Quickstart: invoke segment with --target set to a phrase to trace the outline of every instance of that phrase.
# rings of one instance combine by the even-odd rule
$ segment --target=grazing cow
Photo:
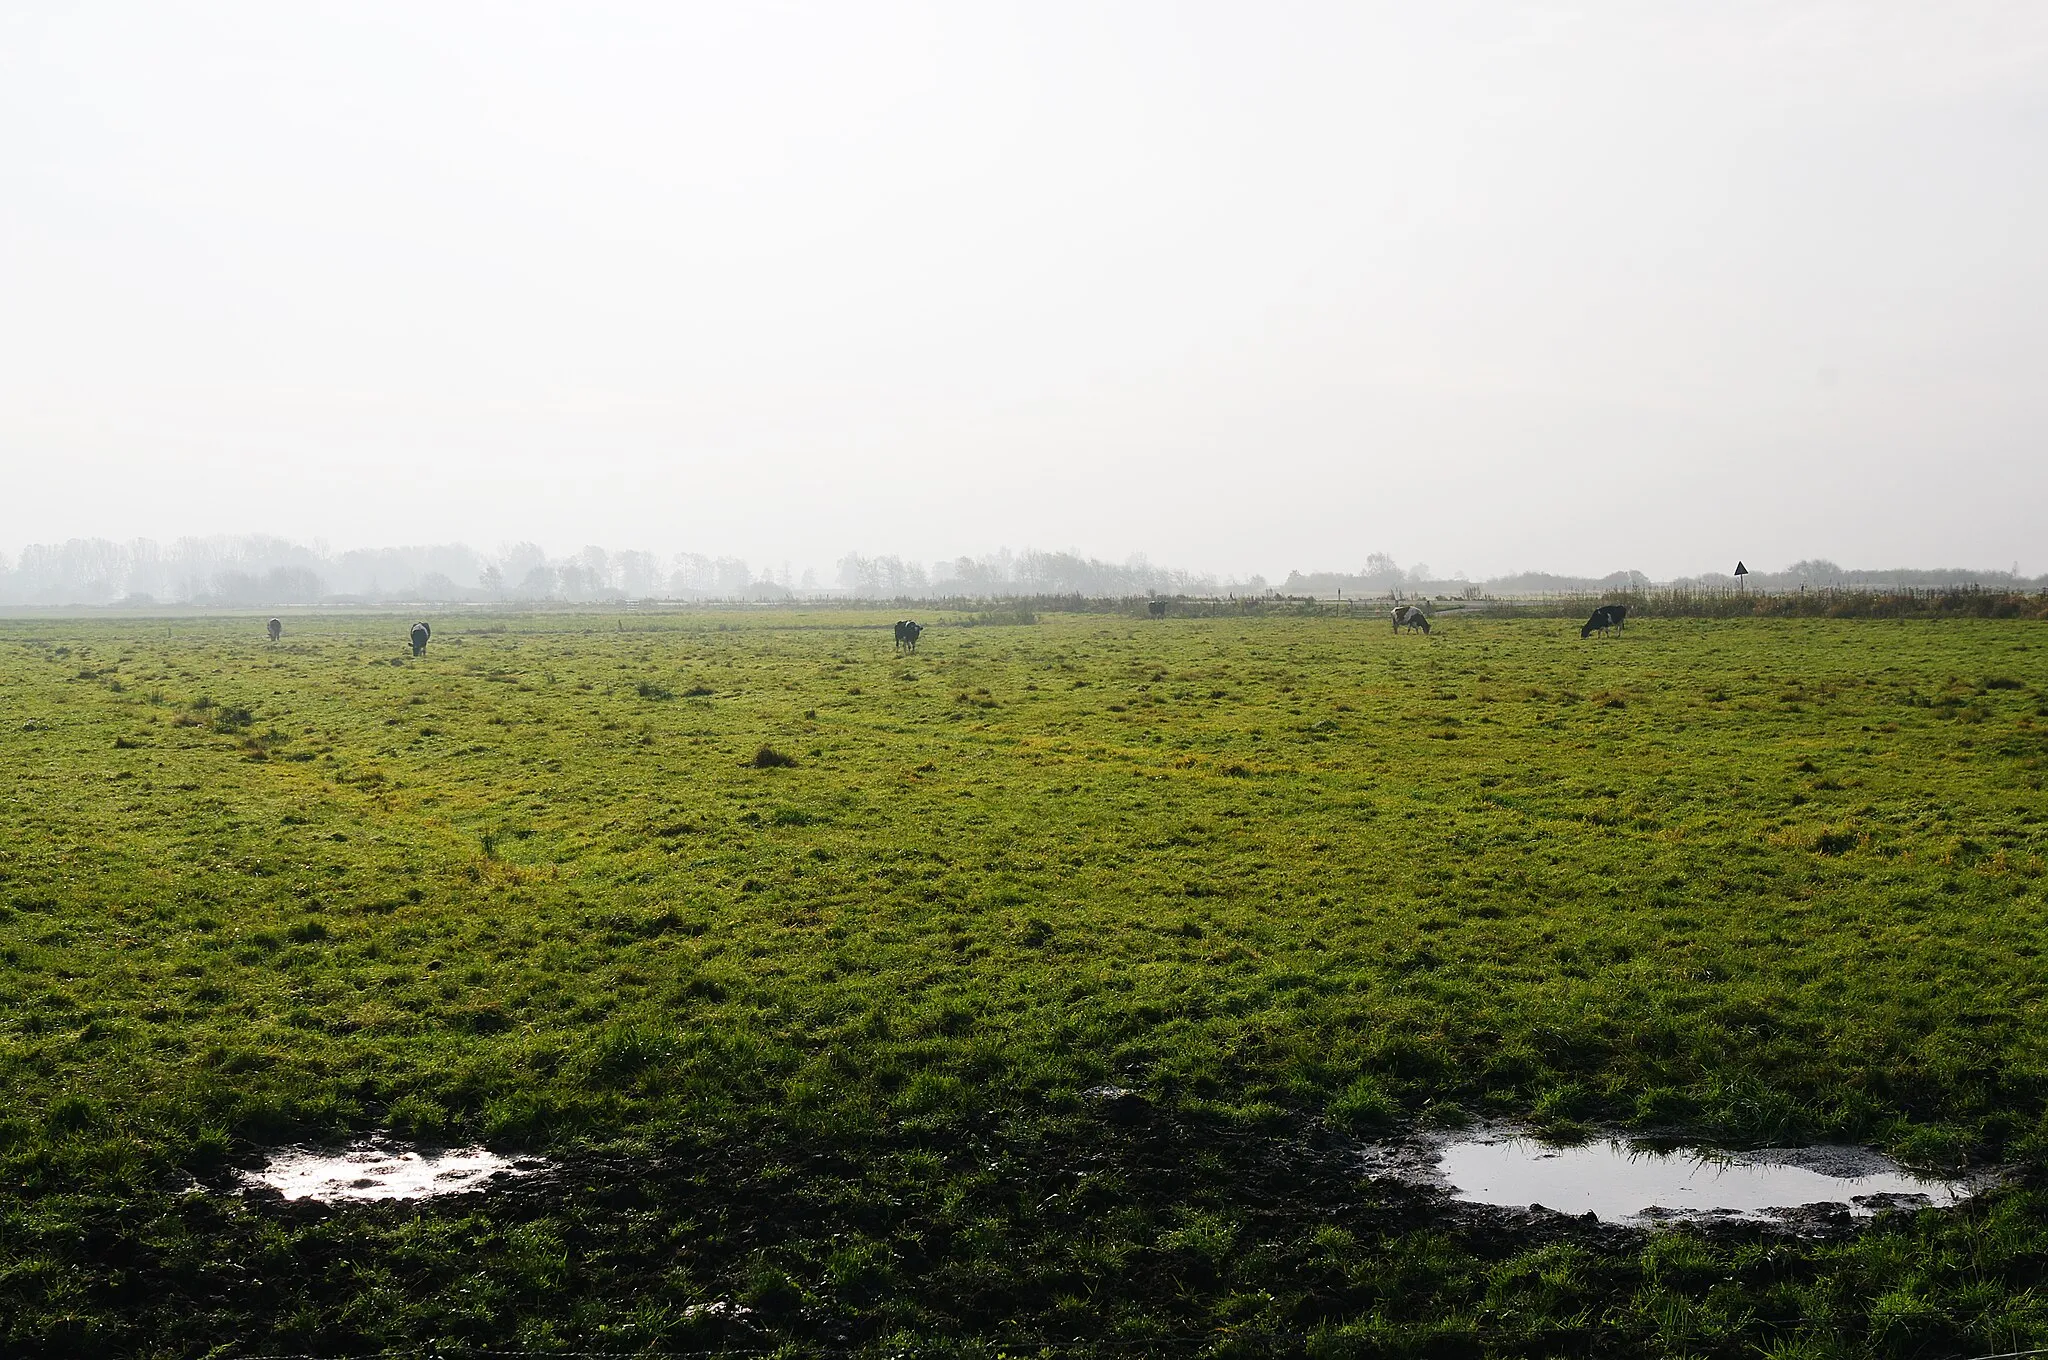
[[[1610,628],[1618,631],[1622,630],[1628,607],[1624,604],[1611,604],[1597,607],[1582,629],[1581,635],[1584,639],[1597,630],[1605,635]]]
[[[1419,629],[1426,635],[1430,633],[1432,627],[1427,617],[1419,607],[1411,605],[1399,605],[1392,610],[1393,628],[1397,633],[1404,627]]]
[[[269,641],[275,643],[280,640],[283,629],[281,619],[272,616],[266,624],[266,630]]]
[[[431,635],[430,626],[424,621],[419,621],[413,624],[410,631],[410,641],[412,653],[415,657],[422,655],[426,648]]]
[[[907,653],[916,652],[917,643],[924,626],[911,620],[902,620],[895,623],[895,637],[897,649]]]
[[[1153,600],[1148,602],[1148,613],[1151,618],[1163,618],[1166,614],[1167,602],[1162,600]]]

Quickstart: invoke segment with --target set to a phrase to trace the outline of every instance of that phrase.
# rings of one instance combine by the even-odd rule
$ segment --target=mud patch
[[[480,1147],[424,1150],[382,1140],[363,1140],[340,1150],[308,1148],[289,1149],[274,1155],[264,1167],[240,1175],[244,1188],[272,1190],[289,1200],[309,1199],[327,1202],[349,1202],[422,1199],[483,1189],[499,1178],[525,1176],[546,1167],[539,1159],[503,1157]]]
[[[1563,1146],[1543,1142],[1522,1129],[1498,1128],[1371,1150],[1365,1159],[1372,1175],[1434,1187],[1457,1203],[1591,1215],[1606,1223],[1650,1224],[1661,1220],[1787,1220],[1809,1215],[1815,1207],[1859,1217],[1890,1209],[1956,1205],[1991,1182],[1984,1177],[1946,1179],[1913,1174],[1880,1153],[1862,1147],[1820,1146],[1735,1152],[1658,1146],[1612,1137]]]

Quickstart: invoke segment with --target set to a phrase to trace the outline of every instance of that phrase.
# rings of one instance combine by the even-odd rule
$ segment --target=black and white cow
[[[902,620],[895,623],[895,640],[897,649],[907,653],[914,653],[920,636],[923,630],[923,625],[911,620]]]
[[[1623,627],[1628,608],[1625,604],[1609,604],[1597,607],[1582,629],[1581,635],[1584,639],[1597,630],[1604,635],[1611,628],[1619,632]]]
[[[275,643],[281,638],[283,626],[280,618],[271,617],[266,624],[266,632],[270,642]]]
[[[1426,635],[1431,632],[1431,624],[1421,608],[1411,605],[1399,605],[1392,610],[1393,629],[1398,633],[1402,628],[1419,629]]]
[[[431,635],[430,626],[424,621],[417,621],[412,626],[409,634],[412,653],[416,658],[424,653]]]

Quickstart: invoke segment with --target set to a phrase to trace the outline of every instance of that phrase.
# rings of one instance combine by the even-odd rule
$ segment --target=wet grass
[[[1264,1354],[1936,1354],[2047,1341],[2048,1204],[2030,1188],[2042,1160],[2048,635],[2025,621],[1646,620],[1603,642],[1557,620],[1446,620],[1433,638],[1393,637],[1382,620],[1061,617],[929,631],[916,657],[894,655],[886,618],[798,614],[444,620],[417,661],[393,619],[307,620],[272,647],[257,620],[0,622],[0,1319],[20,1351],[199,1355],[211,1344],[346,1351],[440,1338],[482,1346],[984,1352],[1000,1346]],[[1580,1225],[1458,1219],[1348,1173],[1343,1137],[1470,1114],[1680,1130],[1725,1141],[1867,1138],[1923,1165],[2013,1159],[2027,1182],[1955,1213],[1897,1217],[1842,1241],[1686,1229],[1649,1240]],[[185,1192],[256,1146],[377,1129],[558,1155],[564,1179],[486,1200],[324,1210]],[[1107,1083],[1143,1094],[1109,1108],[1083,1093]]]

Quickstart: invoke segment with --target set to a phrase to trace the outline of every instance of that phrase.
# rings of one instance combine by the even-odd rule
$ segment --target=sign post
[[[1738,583],[1738,590],[1746,587],[1745,577],[1750,573],[1743,561],[1739,560],[1733,573]]]

